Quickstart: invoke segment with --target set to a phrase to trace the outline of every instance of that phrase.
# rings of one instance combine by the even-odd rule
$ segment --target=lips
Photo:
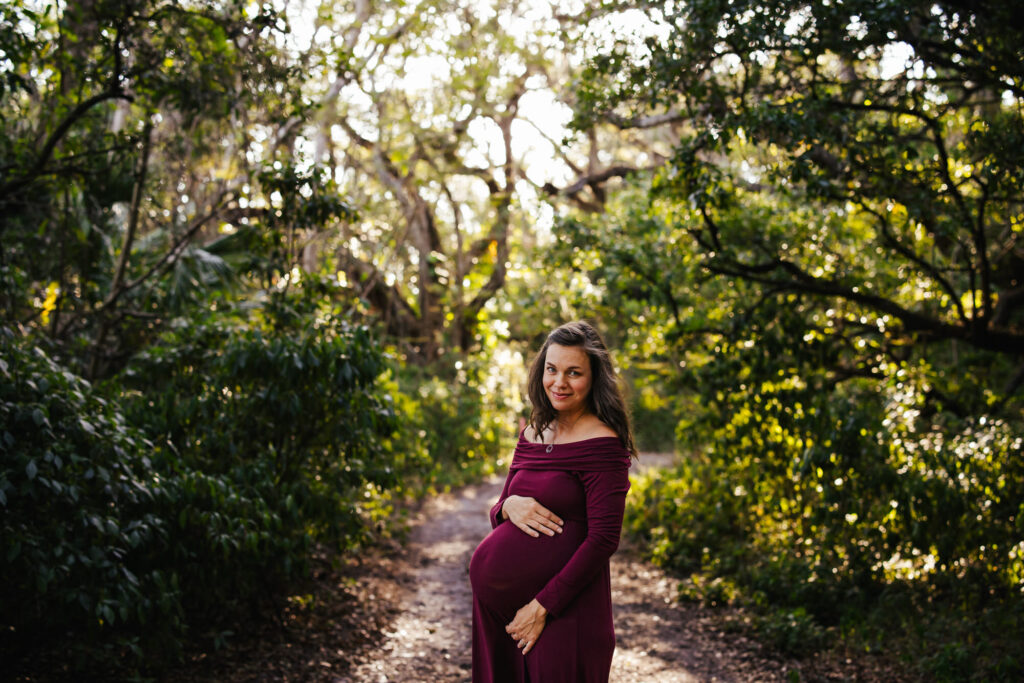
[[[550,392],[553,399],[560,400],[565,400],[571,397],[571,394],[564,394],[556,392]]]

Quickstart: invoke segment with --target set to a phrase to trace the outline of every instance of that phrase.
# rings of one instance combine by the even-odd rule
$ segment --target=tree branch
[[[120,99],[131,101],[133,98],[118,89],[108,89],[81,102],[63,119],[49,136],[42,146],[33,164],[24,175],[0,186],[0,198],[20,190],[42,174],[43,170],[49,162],[57,146],[74,124],[95,106],[107,100]]]
[[[858,290],[838,282],[812,276],[793,263],[782,259],[760,264],[745,264],[717,259],[707,265],[711,271],[788,290],[823,296],[832,296],[862,304],[876,311],[888,314],[901,321],[907,333],[922,332],[938,339],[961,340],[977,348],[1008,354],[1019,354],[1024,345],[1024,335],[1016,332],[977,328],[971,325],[954,325],[908,309],[886,298]],[[783,280],[768,274],[781,271],[789,275],[791,279]]]
[[[655,127],[684,120],[686,116],[681,112],[674,109],[664,113],[655,115],[632,117],[626,117],[613,113],[609,113],[604,116],[605,120],[619,128],[624,129],[646,129]]]

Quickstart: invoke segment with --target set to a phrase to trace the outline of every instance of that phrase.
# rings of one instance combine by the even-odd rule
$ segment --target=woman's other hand
[[[506,631],[516,642],[518,647],[523,650],[524,657],[531,650],[539,638],[546,624],[547,610],[535,599],[518,610],[512,622],[506,626]]]
[[[551,536],[562,531],[563,520],[531,497],[511,495],[504,502],[502,508],[502,515],[523,531],[531,536],[536,537],[541,533]]]

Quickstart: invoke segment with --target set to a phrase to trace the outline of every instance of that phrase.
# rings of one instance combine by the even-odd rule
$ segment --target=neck
[[[564,411],[558,413],[555,420],[556,430],[564,432],[572,429],[587,412],[584,407],[579,410],[571,413]]]

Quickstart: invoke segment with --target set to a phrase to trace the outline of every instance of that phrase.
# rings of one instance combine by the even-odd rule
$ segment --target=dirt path
[[[500,493],[501,480],[494,480],[431,500],[420,512],[405,550],[404,575],[394,578],[406,587],[402,603],[404,608],[385,632],[385,639],[378,649],[364,653],[350,675],[352,682],[383,683],[397,681],[468,681],[470,669],[470,647],[471,593],[468,577],[468,564],[473,551],[490,529],[487,513]]]
[[[473,550],[490,530],[487,512],[500,493],[501,480],[493,480],[430,500],[412,521],[409,543],[350,557],[339,568],[325,556],[319,559],[310,582],[268,619],[258,620],[233,638],[228,649],[193,653],[181,668],[161,677],[162,681],[232,682],[243,681],[319,681],[327,683],[461,683],[470,681],[471,596],[467,567]],[[640,559],[634,550],[625,545],[612,557],[612,585],[617,643],[610,683],[660,683],[782,681],[897,681],[895,673],[865,655],[846,656],[837,652],[801,661],[780,661],[734,628],[725,627],[724,611],[676,602],[676,580]],[[666,458],[644,457],[645,467],[664,465]]]
[[[385,640],[374,649],[361,651],[352,670],[337,683],[388,683],[398,681],[457,682],[469,681],[471,600],[467,569],[473,549],[490,530],[487,512],[499,494],[501,482],[496,480],[432,500],[424,507],[414,525],[401,566],[392,567],[401,609],[385,632]],[[716,626],[717,620],[708,610],[675,604],[675,581],[639,559],[627,548],[621,549],[612,559],[613,602],[618,643],[610,679],[617,683],[684,683],[692,681],[784,681],[792,666],[766,658],[755,643],[735,634],[725,634]]]

